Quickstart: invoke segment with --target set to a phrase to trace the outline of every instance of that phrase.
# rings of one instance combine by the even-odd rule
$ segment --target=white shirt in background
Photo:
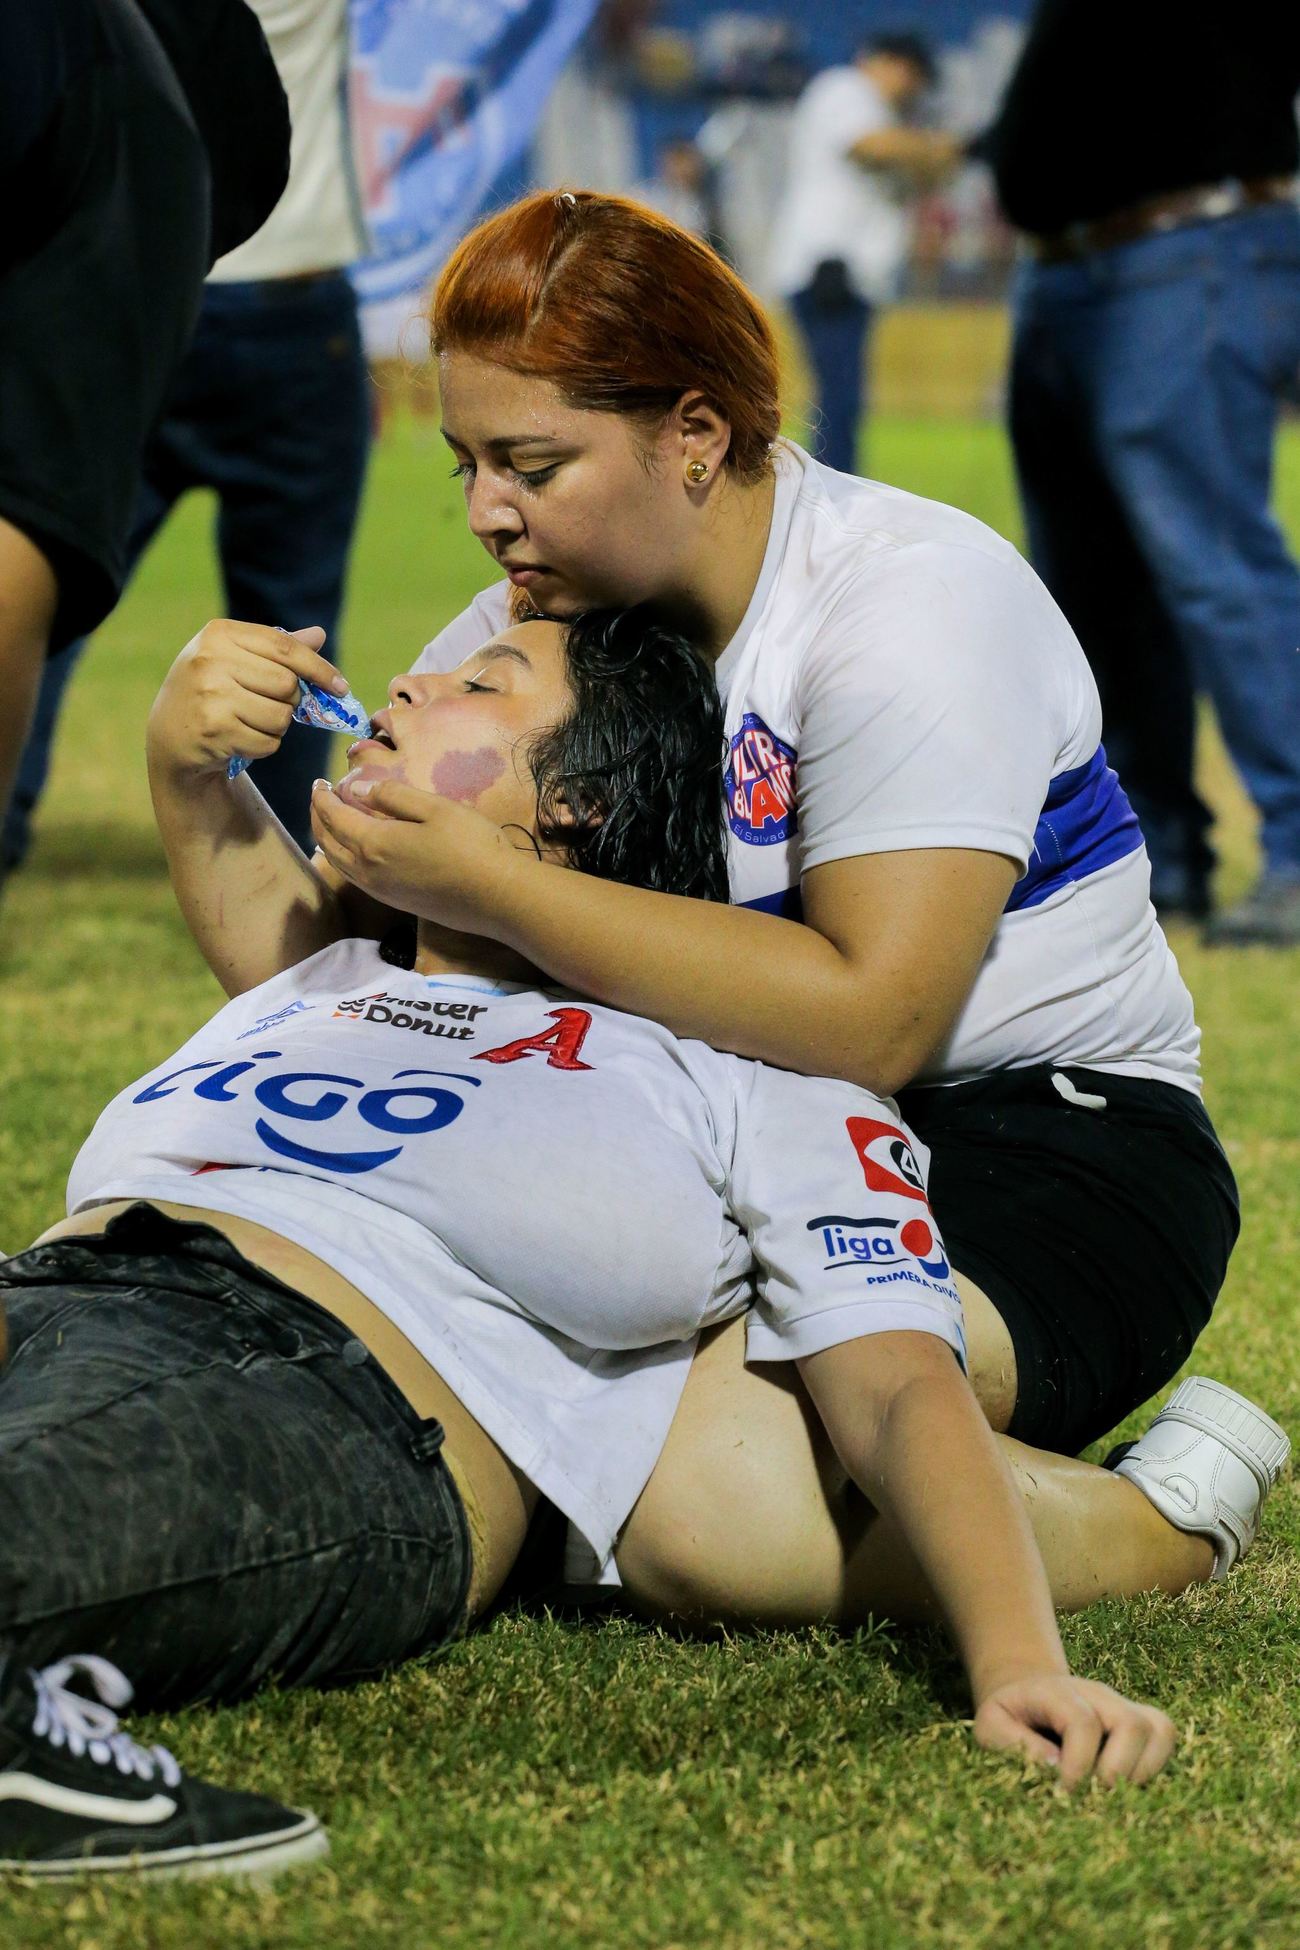
[[[248,0],[262,26],[288,99],[292,130],[290,173],[285,192],[262,228],[238,248],[217,261],[210,274],[210,282],[261,281],[348,267],[366,252],[366,240],[353,169],[346,105],[349,45],[347,0]]]
[[[894,297],[908,248],[910,221],[893,178],[888,171],[868,168],[853,160],[849,151],[858,140],[894,125],[896,117],[870,78],[857,65],[829,69],[812,80],[796,105],[790,127],[786,187],[775,221],[769,272],[772,288],[787,297],[811,285],[819,263],[840,258],[845,263],[851,286],[869,303],[885,302]]]

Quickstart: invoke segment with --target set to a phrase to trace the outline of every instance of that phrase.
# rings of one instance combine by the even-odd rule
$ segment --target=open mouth
[[[381,728],[376,727],[367,737],[355,741],[348,749],[348,759],[350,763],[354,762],[358,755],[364,756],[368,749],[375,746],[392,751],[397,750],[391,734]]]

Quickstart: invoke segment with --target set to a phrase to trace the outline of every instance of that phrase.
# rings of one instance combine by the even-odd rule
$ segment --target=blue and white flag
[[[434,274],[479,211],[493,183],[526,149],[559,73],[596,9],[597,0],[352,0],[352,53],[349,100],[357,180],[374,251],[353,273],[363,300],[381,301],[418,289]]]

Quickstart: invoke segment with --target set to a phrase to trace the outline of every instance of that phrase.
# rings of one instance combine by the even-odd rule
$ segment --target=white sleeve
[[[837,153],[847,154],[859,140],[890,126],[894,119],[882,97],[854,71],[834,70],[812,85],[804,105],[806,123],[820,145]]]
[[[966,848],[1008,855],[1025,871],[1048,786],[1073,715],[1074,664],[1083,660],[1068,626],[1033,571],[1015,554],[944,540],[912,542],[881,551],[838,597],[805,660],[799,681],[800,734],[798,818],[803,872],[833,860],[871,853],[922,848]]]
[[[946,1342],[966,1366],[961,1304],[924,1186],[928,1152],[901,1121],[895,1107],[846,1082],[799,1076],[753,1063],[751,1086],[741,1102],[731,1188],[732,1208],[749,1239],[757,1267],[757,1299],[747,1317],[747,1359],[752,1362],[794,1360],[873,1333],[907,1330],[931,1333]]]
[[[508,580],[501,580],[479,593],[468,606],[436,635],[424,648],[413,667],[416,672],[432,671],[443,672],[456,668],[463,660],[509,625],[509,597],[511,586]]]

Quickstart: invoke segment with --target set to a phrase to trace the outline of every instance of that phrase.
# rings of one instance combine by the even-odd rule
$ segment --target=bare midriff
[[[238,1217],[177,1203],[149,1200],[158,1210],[173,1218],[210,1226],[225,1236],[246,1259],[337,1318],[361,1341],[421,1418],[438,1420],[445,1431],[444,1458],[463,1501],[472,1539],[473,1565],[469,1602],[470,1617],[477,1615],[496,1595],[517,1555],[538,1495],[405,1335],[361,1292],[313,1254],[274,1231]],[[57,1222],[34,1243],[102,1233],[113,1216],[127,1209],[132,1200],[109,1202]]]

